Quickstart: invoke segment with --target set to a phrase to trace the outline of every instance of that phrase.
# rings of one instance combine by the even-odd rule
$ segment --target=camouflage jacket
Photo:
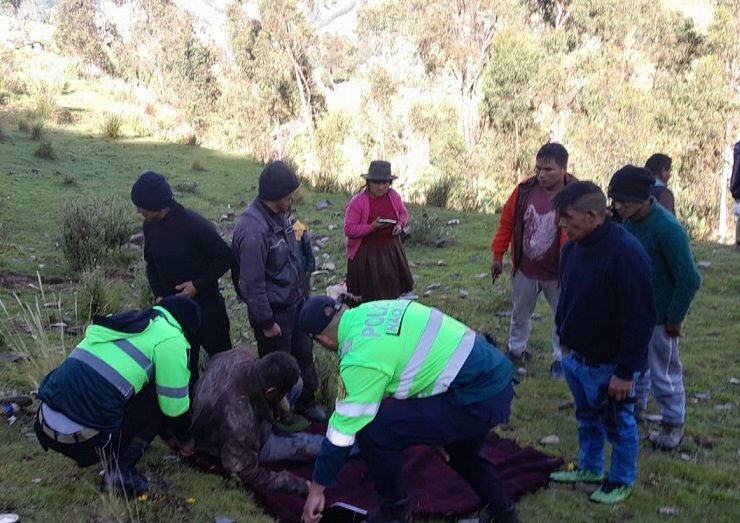
[[[271,421],[258,419],[255,402],[261,400],[250,396],[244,384],[256,378],[255,358],[248,350],[234,349],[216,355],[210,359],[207,369],[196,385],[193,401],[193,431],[197,451],[219,458],[227,471],[238,476],[246,488],[259,487],[304,497],[307,493],[306,481],[287,471],[276,471],[260,467],[258,458],[264,436],[272,430]]]

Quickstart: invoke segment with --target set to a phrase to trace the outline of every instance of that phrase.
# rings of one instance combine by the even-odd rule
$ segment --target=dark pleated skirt
[[[364,302],[385,299],[394,299],[405,293],[413,291],[413,280],[402,243],[398,237],[394,237],[391,242],[382,244],[362,243],[353,260],[348,260],[346,284],[348,292],[358,297]]]

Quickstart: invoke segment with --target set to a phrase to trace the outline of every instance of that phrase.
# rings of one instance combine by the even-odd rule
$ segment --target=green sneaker
[[[603,486],[591,494],[590,499],[592,502],[604,504],[615,504],[623,502],[630,496],[632,489],[626,485],[605,483]]]
[[[604,475],[598,475],[591,472],[578,469],[571,471],[560,471],[551,473],[549,477],[551,481],[562,483],[569,483],[573,484],[578,483],[584,483],[601,484],[604,479]]]

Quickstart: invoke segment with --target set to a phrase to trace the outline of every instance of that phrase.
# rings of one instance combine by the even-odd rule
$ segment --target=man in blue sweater
[[[701,279],[694,262],[686,232],[674,216],[670,213],[651,196],[653,177],[648,170],[630,165],[626,165],[614,174],[609,185],[608,194],[620,216],[624,219],[623,226],[638,239],[651,258],[653,274],[652,289],[656,312],[656,320],[649,346],[647,368],[638,380],[636,387],[637,392],[636,417],[640,418],[646,407],[651,386],[656,400],[660,406],[662,418],[662,430],[649,433],[649,438],[656,448],[664,450],[674,450],[681,442],[685,417],[685,394],[682,365],[679,359],[678,341],[682,333],[682,325],[692,300],[700,286]]]
[[[551,473],[551,480],[563,483],[596,483],[602,486],[589,497],[593,502],[611,504],[623,502],[630,494],[636,477],[638,456],[638,433],[634,413],[634,380],[639,371],[644,368],[648,345],[655,323],[655,314],[651,289],[650,260],[641,244],[621,226],[606,219],[606,199],[602,191],[592,182],[577,182],[567,186],[552,200],[569,240],[563,248],[560,275],[562,288],[556,314],[556,324],[560,338],[564,375],[575,400],[579,442],[579,465],[576,470]],[[604,474],[606,438],[612,444],[611,465],[608,475]]]

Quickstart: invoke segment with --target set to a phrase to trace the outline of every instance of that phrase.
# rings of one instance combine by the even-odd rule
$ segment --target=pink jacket
[[[370,199],[365,189],[356,195],[348,202],[346,209],[344,224],[344,232],[346,236],[346,254],[348,259],[352,260],[361,246],[362,238],[370,234],[373,230],[372,225],[367,223],[369,217]],[[388,192],[389,198],[399,224],[403,227],[408,223],[408,212],[403,203],[399,194],[391,188]]]

